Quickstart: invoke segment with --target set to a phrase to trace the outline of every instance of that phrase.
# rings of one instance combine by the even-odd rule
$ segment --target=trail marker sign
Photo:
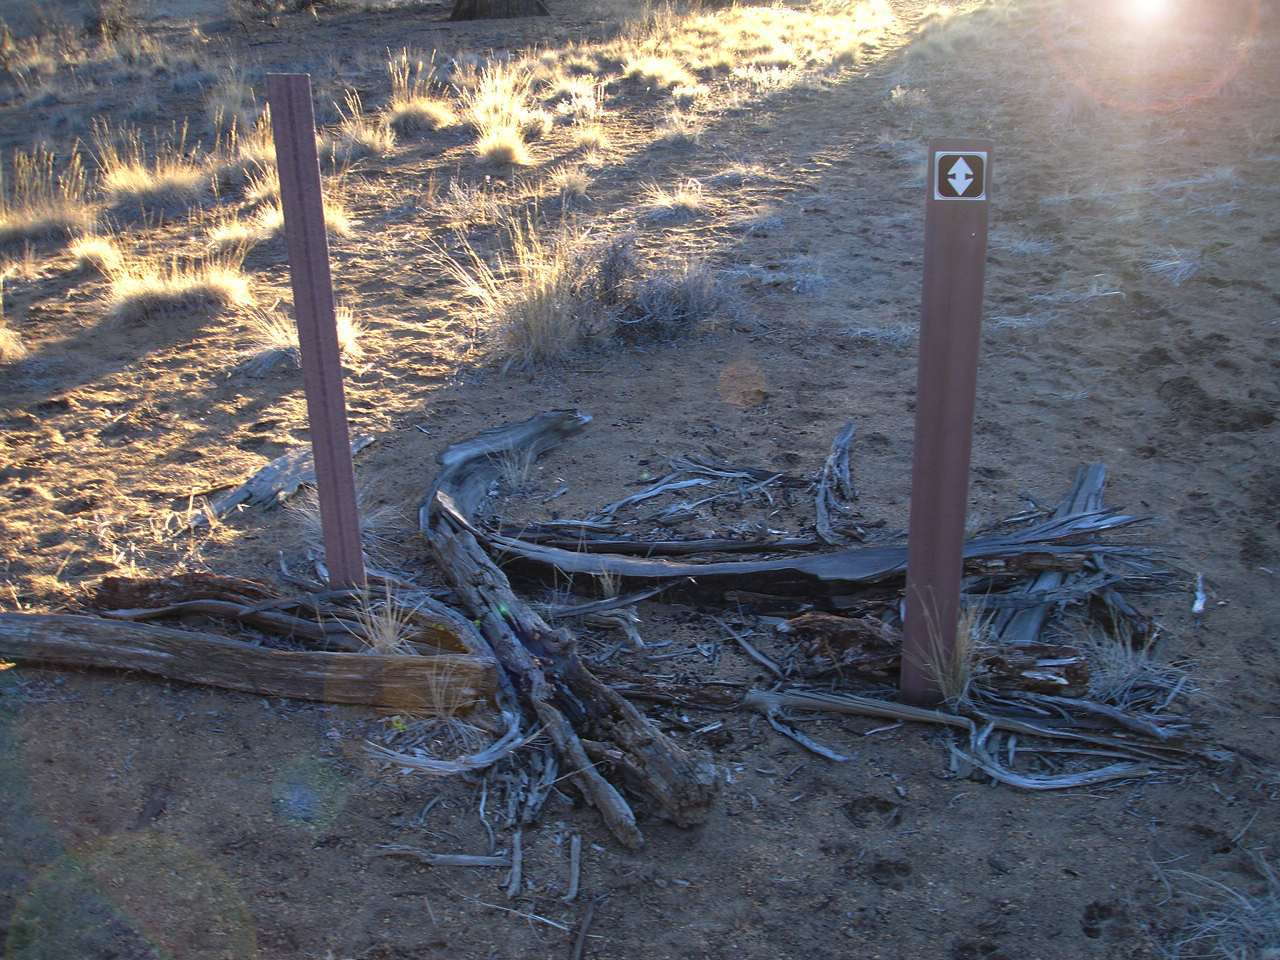
[[[994,145],[987,140],[937,139],[930,142],[929,186],[926,199],[923,281],[904,624],[904,642],[900,695],[905,702],[919,706],[935,706],[944,697],[938,677],[944,676],[954,655],[963,562],[965,520],[975,406],[983,290],[988,233],[990,160]]]
[[[987,191],[987,160],[989,151],[960,152],[936,151],[934,158],[934,199],[985,200]]]
[[[315,130],[309,74],[267,74],[267,82],[296,317],[326,561],[330,586],[336,589],[363,589],[366,583],[345,398]]]

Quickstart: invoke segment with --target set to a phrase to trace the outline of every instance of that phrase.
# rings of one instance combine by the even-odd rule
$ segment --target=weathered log
[[[69,615],[0,613],[0,656],[31,663],[137,671],[175,680],[270,696],[375,707],[394,714],[451,715],[491,701],[498,682],[495,663],[470,655],[445,655],[434,657],[270,650],[240,641],[160,627]]]
[[[474,618],[521,699],[546,730],[579,789],[596,806],[619,842],[633,849],[644,843],[632,808],[605,771],[651,807],[654,813],[677,825],[690,826],[706,819],[719,784],[715,767],[703,757],[682,749],[646,720],[635,707],[590,673],[579,657],[573,637],[566,630],[554,631],[512,589],[506,576],[481,547],[470,519],[500,472],[504,457],[533,458],[583,427],[588,420],[566,411],[555,411],[509,427],[490,429],[472,440],[447,449],[441,457],[442,469],[420,511],[420,525],[434,559]]]

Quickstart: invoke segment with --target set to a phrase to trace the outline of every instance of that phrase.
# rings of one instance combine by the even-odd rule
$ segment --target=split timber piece
[[[759,589],[777,595],[841,594],[849,589],[900,578],[906,572],[906,544],[883,544],[794,557],[724,561],[688,562],[565,549],[477,529],[475,514],[506,463],[526,463],[585,428],[590,419],[569,411],[551,411],[517,424],[491,428],[446,450],[441,456],[442,470],[419,514],[420,529],[427,534],[436,518],[448,517],[453,528],[469,530],[506,564],[532,566],[534,571],[617,579],[634,589],[657,581],[681,584],[680,590],[706,593],[734,589]],[[1088,555],[1107,551],[1107,547],[1090,542],[1099,534],[1150,519],[1100,510],[1057,517],[1017,531],[973,538],[965,543],[966,573],[973,575],[1004,575],[1043,571],[1073,572],[1081,569]]]
[[[272,650],[239,641],[161,627],[71,615],[0,613],[0,656],[31,663],[137,671],[169,679],[269,696],[382,708],[396,714],[447,715],[491,700],[498,681],[494,662],[469,655],[414,656]]]
[[[506,576],[483,549],[470,519],[509,457],[526,463],[584,427],[589,419],[567,411],[552,411],[518,424],[487,430],[473,439],[450,447],[441,456],[442,468],[420,513],[420,526],[435,561],[471,613],[523,703],[533,713],[571,771],[572,780],[597,809],[618,841],[632,850],[644,844],[634,812],[618,787],[602,774],[608,770],[634,795],[640,796],[660,817],[680,826],[692,826],[706,820],[720,781],[714,766],[701,755],[684,750],[647,721],[632,704],[589,672],[578,655],[575,640],[566,630],[555,631],[513,591]]]
[[[1027,580],[1014,594],[1026,594],[1028,598],[1044,597],[1048,599],[1012,610],[1000,611],[993,622],[992,632],[1004,645],[1019,646],[1037,643],[1045,626],[1055,607],[1071,597],[1071,592],[1063,593],[1063,588],[1069,586],[1073,580],[1084,580],[1080,573],[1072,574],[1060,571],[1046,570]],[[1050,522],[1070,522],[1073,518],[1101,514],[1106,474],[1106,463],[1097,462],[1079,469],[1071,490],[1055,509]],[[1115,579],[1093,577],[1101,583],[1080,584],[1088,597]]]
[[[694,562],[572,551],[493,534],[483,535],[492,550],[504,559],[570,575],[615,578],[631,586],[654,581],[683,581],[701,593],[755,588],[776,595],[808,596],[845,593],[850,589],[896,579],[905,574],[907,555],[906,545],[878,545],[776,559]],[[1098,534],[1147,519],[1103,512],[1074,516],[1067,521],[1048,521],[1016,532],[967,540],[963,553],[967,575],[1007,575],[1048,570],[1072,572],[1082,569],[1088,554],[1106,547],[1080,545]],[[456,520],[471,527],[469,519],[457,513]],[[441,500],[440,509],[451,512],[450,503]]]

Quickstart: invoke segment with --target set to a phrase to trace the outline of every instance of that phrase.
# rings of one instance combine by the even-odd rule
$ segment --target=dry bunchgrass
[[[555,168],[548,177],[548,182],[553,192],[563,200],[569,200],[585,197],[592,181],[590,175],[581,165],[569,164]]]
[[[544,111],[532,111],[527,107],[532,88],[529,73],[519,65],[495,63],[482,68],[465,90],[465,101],[468,115],[477,132],[475,153],[483,162],[501,165],[527,165],[533,161],[525,141],[530,134],[540,135],[549,121]]]
[[[532,369],[561,361],[583,349],[603,346],[612,341],[628,344],[670,340],[688,333],[695,325],[713,315],[726,302],[723,287],[706,264],[684,262],[654,270],[641,260],[631,235],[595,240],[580,228],[564,224],[543,237],[531,220],[508,228],[507,252],[493,265],[481,258],[465,238],[461,238],[462,259],[441,251],[441,260],[484,319],[489,321],[497,335],[504,368]]]
[[[78,238],[71,244],[69,251],[76,261],[78,267],[92,269],[105,276],[118,275],[124,268],[124,258],[115,242],[107,237],[87,235]]]
[[[220,182],[231,185],[242,186],[266,169],[275,170],[276,158],[269,105],[266,105],[254,121],[244,124],[237,122],[232,124],[224,140],[220,140],[214,161],[215,172]]]
[[[295,367],[302,365],[296,320],[284,312],[273,307],[269,309],[252,309],[248,318],[252,339],[237,369],[255,376],[263,375],[283,362]],[[364,352],[359,340],[365,332],[365,325],[355,317],[354,310],[346,304],[337,304],[335,310],[336,329],[340,355],[345,363],[359,358]]]
[[[260,113],[252,88],[239,64],[233,61],[219,74],[217,81],[205,92],[204,103],[206,114],[212,126],[216,129],[228,131],[237,129],[241,131],[251,130]]]
[[[954,709],[970,700],[976,671],[984,651],[989,646],[990,624],[982,618],[979,605],[970,605],[962,608],[950,635],[950,644],[942,631],[933,622],[928,623],[925,671],[941,694],[943,704]]]
[[[1168,960],[1280,960],[1280,870],[1262,854],[1254,853],[1252,863],[1259,878],[1254,890],[1243,890],[1212,878],[1181,871],[1171,872],[1173,877],[1193,885],[1182,890],[1184,895],[1198,901],[1198,906],[1167,953]]]
[[[576,149],[587,155],[598,155],[610,150],[611,144],[607,134],[602,127],[593,124],[574,128],[572,135],[572,142]]]
[[[161,214],[183,211],[198,205],[212,193],[214,179],[208,158],[199,147],[188,145],[186,125],[155,137],[155,146],[151,148],[139,129],[126,126],[115,130],[98,121],[94,127],[93,140],[99,163],[99,186],[117,214]]]
[[[700,145],[705,128],[705,122],[696,115],[679,110],[673,110],[660,121],[655,131],[655,141],[668,146],[693,147]]]
[[[388,108],[389,124],[400,135],[410,136],[452,127],[460,121],[450,101],[435,95],[435,77],[437,70],[434,54],[426,57],[414,57],[405,49],[389,60],[388,67],[391,81],[392,95]]]
[[[1085,640],[1081,645],[1090,663],[1089,699],[1114,705],[1127,710],[1158,712],[1178,698],[1200,693],[1200,688],[1184,666],[1160,660],[1151,645],[1136,644],[1129,637],[1099,634]]]
[[[494,266],[482,258],[465,238],[461,239],[462,260],[441,250],[443,265],[461,286],[463,293],[495,325],[506,367],[531,368],[562,360],[589,343],[603,341],[608,331],[593,326],[593,319],[580,309],[579,296],[584,272],[583,233],[566,226],[545,239],[531,221],[518,221],[509,226],[507,249]]]
[[[648,221],[679,221],[691,219],[700,215],[708,209],[701,182],[695,179],[690,179],[668,190],[656,184],[650,186],[645,193],[646,206],[644,216]]]
[[[627,78],[638,82],[647,88],[668,91],[677,87],[696,85],[697,80],[682,64],[673,58],[654,55],[639,55],[627,61],[624,65],[623,75]]]
[[[0,246],[21,242],[32,242],[54,238],[65,238],[89,228],[93,219],[93,211],[87,200],[87,184],[86,175],[79,153],[73,151],[67,163],[60,169],[54,154],[46,149],[38,148],[30,153],[15,151],[12,157],[12,176],[5,178],[0,168]]]
[[[108,272],[110,288],[107,294],[107,320],[115,324],[154,321],[179,314],[215,315],[234,306],[249,306],[254,302],[249,279],[242,269],[245,252],[242,248],[218,251],[210,256],[192,259],[186,258],[124,260]]]
[[[228,220],[215,231],[213,242],[220,246],[233,245],[241,239],[251,246],[280,236],[283,230],[283,213],[281,207],[278,168],[274,164],[262,167],[248,177],[244,192],[246,202],[257,210],[245,221]],[[327,179],[322,200],[326,227],[332,236],[346,237],[352,235],[353,227],[342,197],[346,178],[340,174]]]
[[[403,525],[403,514],[395,505],[374,505],[375,494],[372,487],[363,483],[356,488],[356,505],[365,561],[376,560],[394,547],[394,538]],[[303,541],[314,555],[322,555],[324,550],[323,524],[318,493],[313,486],[304,486],[288,504],[288,512],[300,529]]]
[[[395,132],[387,122],[379,118],[365,113],[361,99],[355,91],[348,90],[344,94],[343,105],[335,105],[339,114],[339,121],[335,128],[326,136],[323,149],[327,156],[335,163],[343,164],[371,156],[381,157],[390,154],[395,148]]]

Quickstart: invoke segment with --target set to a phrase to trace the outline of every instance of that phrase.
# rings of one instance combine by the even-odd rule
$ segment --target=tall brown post
[[[362,589],[366,583],[347,416],[315,132],[310,80],[308,74],[269,74],[267,81],[296,316],[327,568],[331,587]]]
[[[964,534],[972,440],[989,214],[989,195],[993,142],[984,140],[941,138],[930,141],[925,226],[924,264],[904,627],[904,644],[900,696],[905,703],[934,707],[942,698],[936,672],[953,655],[963,563]]]

